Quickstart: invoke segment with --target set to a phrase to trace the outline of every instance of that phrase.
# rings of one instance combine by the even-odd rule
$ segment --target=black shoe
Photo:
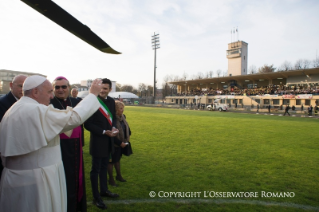
[[[116,187],[119,186],[115,183],[114,178],[110,178],[109,182],[109,186],[110,185],[114,187]]]
[[[107,209],[107,206],[106,206],[101,198],[97,199],[93,198],[93,204],[97,206],[98,208],[103,209]]]
[[[113,198],[117,198],[120,196],[118,194],[110,192],[111,191],[107,191],[103,193],[100,193],[100,196]]]
[[[118,186],[115,182],[113,183],[114,182],[109,182],[109,186],[110,185],[114,187],[118,187]]]
[[[120,181],[121,182],[128,182],[126,180],[121,177],[123,176],[117,177],[119,176],[116,176],[116,180]]]

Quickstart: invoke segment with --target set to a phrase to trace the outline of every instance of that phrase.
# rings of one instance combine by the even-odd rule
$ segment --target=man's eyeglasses
[[[14,83],[12,84],[16,84],[19,88],[22,88],[24,86],[22,84]]]
[[[57,90],[61,88],[64,89],[68,88],[67,87],[67,85],[63,85],[61,86],[55,86],[56,91]]]

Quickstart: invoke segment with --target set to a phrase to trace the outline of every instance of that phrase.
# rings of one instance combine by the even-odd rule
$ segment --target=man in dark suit
[[[22,92],[22,87],[24,82],[27,77],[26,75],[19,75],[15,76],[10,84],[10,87],[11,91],[5,95],[0,98],[0,123],[2,119],[7,110],[18,100],[22,97],[23,93]],[[3,168],[1,158],[0,156],[0,180]]]
[[[19,75],[15,76],[10,84],[10,89],[11,91],[4,96],[3,95],[0,99],[0,122],[6,112],[17,100],[21,98],[23,94],[22,91],[22,87],[24,82],[27,77],[26,75]]]
[[[102,209],[106,209],[107,208],[100,196],[115,198],[120,196],[108,190],[107,181],[107,170],[110,154],[114,145],[114,138],[119,131],[115,127],[115,103],[114,99],[108,96],[108,95],[112,88],[112,84],[110,80],[105,77],[102,81],[102,88],[98,97],[101,105],[100,109],[96,112],[86,121],[84,125],[87,130],[90,131],[90,153],[92,156],[92,168],[90,174],[91,183],[93,196],[93,204]],[[98,188],[98,177],[100,181],[100,194]],[[120,142],[116,145],[120,146],[123,144]]]
[[[83,156],[82,146],[84,146],[84,136],[83,125],[81,125],[68,132],[60,134],[60,144],[63,164],[65,172],[66,179],[67,195],[67,212],[74,212],[79,211],[86,212],[87,210],[87,205],[85,185],[84,171]],[[81,100],[69,96],[70,90],[70,84],[68,80],[63,76],[59,76],[52,83],[53,87],[54,97],[50,103],[56,108],[62,110],[66,110],[67,107],[75,107]]]
[[[82,98],[78,97],[77,98],[78,92],[77,88],[73,88],[71,91],[71,95],[72,97],[77,99],[82,100]]]

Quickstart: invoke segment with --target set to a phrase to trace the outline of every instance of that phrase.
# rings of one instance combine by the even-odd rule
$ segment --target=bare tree
[[[257,73],[257,69],[255,65],[251,65],[249,68],[248,74],[249,72],[249,74],[253,74]]]
[[[177,76],[171,75],[167,75],[163,78],[163,82],[164,81],[162,85],[163,91],[163,96],[172,95],[177,93],[177,85],[169,83],[169,82],[180,81],[182,80],[176,75]]]
[[[170,95],[171,94],[171,90],[170,87],[167,82],[163,82],[162,85],[162,95],[164,99],[165,97]]]
[[[131,85],[126,84],[121,87],[121,91],[132,92],[133,90],[133,86]]]
[[[209,78],[212,78],[214,73],[211,69],[208,73],[209,73]]]
[[[192,80],[197,79],[197,75],[193,74],[191,78]]]
[[[209,78],[209,72],[207,71],[204,76],[205,78]]]
[[[317,57],[317,58],[313,60],[313,67],[315,68],[319,67],[319,57]]]
[[[199,79],[203,79],[204,78],[204,74],[202,72],[198,72],[196,78]]]
[[[163,82],[165,83],[169,83],[167,82],[171,81],[170,77],[171,76],[167,75],[163,78]]]
[[[146,96],[146,92],[145,91],[147,86],[143,83],[139,83],[138,88],[139,94],[140,92],[140,97],[143,97],[143,93],[145,97]]]
[[[311,65],[311,61],[310,61],[306,59],[300,59],[296,61],[295,65],[295,69],[297,70],[302,69],[306,69],[310,68]]]
[[[185,80],[188,78],[188,74],[184,71],[183,76],[182,74],[182,79]]]
[[[171,95],[176,94],[177,94],[177,85],[175,84],[169,84],[169,85],[171,88]],[[170,76],[172,80],[170,81],[179,81],[179,77],[176,75],[174,76],[172,75]]]
[[[136,94],[137,95],[138,94],[138,90],[135,88],[134,87],[132,93]]]
[[[293,69],[293,68],[292,64],[288,61],[286,61],[277,69],[280,71],[288,71]]]
[[[275,72],[276,68],[274,67],[272,66],[274,65],[269,65],[269,67],[266,63],[265,65],[259,68],[258,71],[260,73],[266,73]]]
[[[222,72],[219,68],[216,72],[216,73],[219,78]]]
[[[302,69],[302,59],[300,59],[296,61],[294,67],[296,70]]]
[[[303,69],[309,69],[311,66],[311,61],[306,59],[304,59],[303,62]]]
[[[147,87],[147,91],[150,97],[151,96],[153,95],[153,86],[149,85]]]
[[[164,82],[162,84],[162,94],[164,98],[167,96],[169,96],[171,93],[171,89],[168,83],[170,80],[170,76],[168,75],[166,75],[163,79]]]
[[[168,76],[170,77],[170,81],[179,81],[182,79],[177,75],[173,76],[173,75]]]
[[[116,84],[116,91],[121,91],[121,84],[117,83]]]
[[[223,75],[224,77],[227,76],[228,72],[227,70],[223,72]]]

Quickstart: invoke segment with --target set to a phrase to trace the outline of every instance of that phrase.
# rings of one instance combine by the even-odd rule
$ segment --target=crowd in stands
[[[269,94],[270,95],[293,95],[308,94],[319,95],[319,87],[317,86],[308,87],[298,86],[290,86],[272,85],[268,85],[270,86],[266,86],[257,88],[249,88],[241,89],[235,86],[233,88],[227,89],[211,89],[213,88],[200,90],[198,89],[193,89],[185,92],[179,93],[178,92],[177,96],[194,96],[196,95],[201,96],[206,95],[210,96],[217,95],[242,95],[253,96]]]

